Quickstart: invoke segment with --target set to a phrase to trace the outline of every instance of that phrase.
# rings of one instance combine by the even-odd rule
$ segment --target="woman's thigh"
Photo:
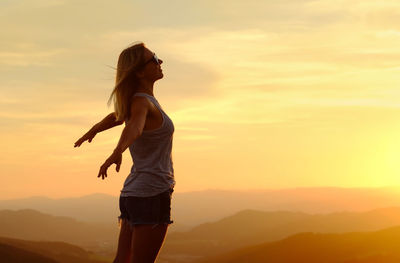
[[[164,241],[168,228],[168,224],[159,224],[155,225],[149,224],[138,224],[133,227],[131,246],[132,256],[131,263],[152,263],[155,261]]]
[[[121,223],[120,232],[119,236],[118,243],[117,253],[115,258],[114,263],[128,263],[132,260],[130,260],[131,252],[131,245],[133,229],[129,223],[126,219],[121,219]]]

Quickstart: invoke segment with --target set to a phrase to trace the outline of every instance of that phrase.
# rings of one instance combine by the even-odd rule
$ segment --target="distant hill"
[[[173,195],[171,215],[174,222],[169,228],[169,232],[188,230],[196,225],[220,219],[246,209],[266,211],[287,211],[324,214],[333,212],[354,211],[360,212],[380,208],[400,205],[400,187],[362,188],[315,187],[317,188],[301,188],[270,190],[250,190],[246,191],[226,190],[209,190],[189,192],[178,192],[177,188]],[[9,209],[15,210],[20,209],[32,209],[54,215],[73,217],[80,221],[114,224],[119,216],[118,197],[104,194],[93,194],[77,198],[52,199],[44,197],[35,197],[0,201],[0,210]]]
[[[301,212],[313,214],[324,214],[347,211],[352,212],[361,212],[379,208],[391,207],[400,205],[400,187],[362,188],[317,187],[316,187],[299,188],[272,190],[245,190],[241,191],[231,190],[210,190],[180,193],[175,194],[173,202],[173,213],[178,222],[193,225],[214,221],[233,214],[243,210],[249,209],[263,211],[284,211]]]
[[[15,239],[0,237],[0,261],[6,263],[28,262],[31,263],[56,263],[54,262],[63,263],[103,263],[108,261],[97,259],[93,253],[86,251],[79,247],[62,242],[44,242]]]
[[[27,198],[4,200],[0,200],[0,210],[9,209],[13,210],[30,209],[36,210],[45,213],[61,216],[66,216],[75,218],[80,221],[95,222],[105,223],[116,222],[119,215],[118,197],[104,194],[92,194],[86,196],[71,198],[52,199],[47,197],[43,197],[39,196]]]
[[[186,232],[176,232],[168,234],[167,241],[163,248],[162,254],[170,256],[171,258],[188,257],[194,258],[209,255],[214,255],[248,245],[252,245],[269,241],[276,241],[297,233],[304,232],[335,233],[341,233],[359,231],[374,231],[385,228],[400,225],[400,207],[377,209],[366,212],[347,212],[327,214],[308,214],[304,213],[283,211],[269,212],[250,210],[245,210],[233,215],[214,222],[205,223],[195,227],[191,230]]]
[[[400,226],[390,228],[374,232],[360,233],[327,234],[309,233],[302,233],[294,235],[279,241],[260,244],[242,248],[219,255],[199,260],[193,262],[200,263],[242,263],[246,262],[257,263],[322,263],[396,263],[400,262]]]
[[[119,229],[116,221],[113,225],[109,224],[92,223],[80,222],[72,218],[48,215],[31,209],[26,209],[17,211],[7,210],[0,211],[0,236],[7,237],[31,240],[62,241],[81,246],[86,247],[110,246],[115,248],[118,237]]]

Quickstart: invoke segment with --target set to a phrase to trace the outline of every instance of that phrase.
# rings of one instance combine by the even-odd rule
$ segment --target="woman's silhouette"
[[[117,254],[113,263],[147,263],[154,262],[163,243],[169,224],[174,223],[170,219],[170,206],[173,189],[175,185],[173,165],[171,154],[174,125],[153,95],[153,85],[156,80],[164,78],[160,65],[164,62],[140,42],[129,47],[122,51],[119,57],[116,76],[116,84],[112,92],[108,104],[113,99],[115,112],[111,113],[93,127],[75,143],[75,147],[79,146],[85,141],[91,142],[97,133],[121,124],[125,122],[125,126],[115,149],[100,168],[98,176],[104,179],[107,175],[107,168],[115,163],[117,173],[121,167],[122,154],[128,147],[134,163],[121,191],[119,203],[121,212],[120,219],[120,231]]]

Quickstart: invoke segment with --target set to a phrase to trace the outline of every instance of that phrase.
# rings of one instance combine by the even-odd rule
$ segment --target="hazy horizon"
[[[392,185],[390,186],[364,187],[348,187],[326,186],[322,186],[308,187],[304,186],[283,188],[265,188],[243,189],[224,189],[210,188],[194,190],[184,191],[174,190],[174,193],[180,193],[180,194],[211,191],[232,192],[242,192],[246,193],[253,192],[251,193],[270,192],[275,192],[292,190],[299,189],[305,190],[308,189],[312,190],[313,189],[348,189],[346,190],[355,189],[371,190],[374,189],[389,189],[399,191],[400,195],[400,185]],[[0,201],[13,200],[19,199],[40,198],[47,198],[56,200],[61,199],[76,198],[80,198],[89,196],[100,195],[104,195],[116,197],[119,197],[119,193],[95,192],[90,193],[84,193],[80,195],[67,195],[63,196],[55,195],[57,196],[43,195],[32,195],[20,196],[12,198],[3,198],[5,199],[0,198]]]

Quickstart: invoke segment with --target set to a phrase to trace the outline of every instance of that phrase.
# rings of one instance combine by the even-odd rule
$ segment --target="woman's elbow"
[[[142,135],[143,131],[143,128],[139,125],[135,124],[131,125],[133,124],[128,124],[128,132],[130,136],[131,137],[135,139]]]
[[[125,122],[122,120],[120,121],[116,121],[116,123],[115,121],[116,125],[121,125]]]

